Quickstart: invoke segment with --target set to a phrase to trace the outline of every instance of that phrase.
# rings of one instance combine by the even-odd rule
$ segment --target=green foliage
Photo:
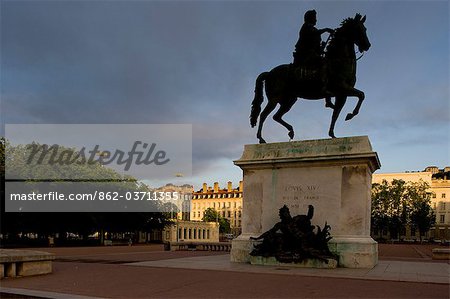
[[[205,222],[218,222],[219,224],[219,232],[222,233],[229,233],[231,230],[231,228],[229,220],[221,216],[216,210],[212,208],[209,208],[204,211],[204,215],[202,219]]]
[[[431,207],[428,200],[428,202],[424,200],[422,201],[418,201],[414,203],[413,210],[411,214],[411,221],[418,229],[420,233],[420,238],[422,241],[422,236],[434,225],[436,217],[434,212]]]
[[[406,182],[402,180],[394,180],[390,183],[384,180],[380,184],[376,183],[372,185],[372,215],[371,219],[373,228],[380,230],[389,230],[392,239],[398,238],[408,224],[415,226],[419,229],[421,236],[432,227],[435,220],[434,214],[430,205],[431,199],[431,195],[428,191],[429,185],[423,181],[415,182]]]
[[[117,212],[101,213],[97,212],[85,213],[68,212],[64,213],[33,213],[5,212],[5,165],[7,165],[8,177],[29,178],[44,178],[55,180],[53,184],[57,187],[59,178],[69,179],[82,177],[95,180],[99,178],[109,183],[101,185],[94,183],[84,184],[73,182],[65,182],[65,186],[73,184],[72,189],[85,193],[94,193],[93,190],[106,191],[113,190],[118,192],[127,191],[149,191],[148,186],[139,182],[135,178],[122,175],[98,162],[92,163],[82,163],[80,156],[79,159],[80,163],[69,163],[61,165],[51,165],[44,160],[40,165],[30,165],[27,161],[30,156],[30,147],[26,145],[12,146],[6,139],[0,138],[0,171],[2,187],[1,192],[1,233],[13,238],[19,233],[37,233],[41,235],[48,235],[58,233],[63,236],[67,232],[76,233],[85,237],[97,231],[121,232],[148,231],[154,228],[162,228],[168,221],[166,216],[162,213],[146,213],[142,212],[136,213]],[[23,191],[39,191],[39,185],[32,179],[27,179]],[[59,150],[75,157],[77,150],[60,146]],[[49,159],[50,154],[44,158]],[[33,158],[38,159],[39,155]]]

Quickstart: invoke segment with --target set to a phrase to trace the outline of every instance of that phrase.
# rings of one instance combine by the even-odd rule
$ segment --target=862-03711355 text
[[[114,191],[106,192],[100,191],[96,191],[93,193],[71,193],[67,194],[59,192],[35,193],[37,192],[25,193],[14,193],[10,194],[10,200],[13,201],[86,201],[93,201],[97,200],[102,201],[116,201],[124,199],[128,201],[166,201],[171,200],[175,201],[180,200],[188,200],[191,194],[184,194],[179,192],[175,192],[137,191],[122,192]]]

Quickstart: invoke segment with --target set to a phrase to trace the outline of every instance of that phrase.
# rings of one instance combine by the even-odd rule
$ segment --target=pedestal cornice
[[[326,161],[327,165],[334,164],[336,165],[350,162],[357,163],[369,163],[372,172],[380,168],[381,165],[377,153],[373,151],[369,140],[367,136],[352,137],[286,142],[279,143],[257,144],[253,144],[245,145],[243,154],[240,159],[234,161],[235,165],[245,169],[249,167],[268,168],[276,167],[277,164],[293,163],[306,165],[310,164],[318,166]]]

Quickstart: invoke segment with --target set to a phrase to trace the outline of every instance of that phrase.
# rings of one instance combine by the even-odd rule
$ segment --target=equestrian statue
[[[357,13],[354,18],[347,18],[342,22],[340,27],[335,30],[327,28],[318,30],[315,26],[317,20],[315,10],[305,12],[305,22],[299,33],[299,40],[295,46],[294,63],[277,66],[269,72],[263,72],[257,77],[255,87],[255,96],[252,102],[250,121],[251,126],[255,127],[259,118],[257,137],[260,143],[265,143],[262,134],[262,127],[268,115],[280,104],[278,111],[274,114],[273,119],[285,127],[288,131],[289,139],[294,139],[294,128],[282,118],[292,107],[298,98],[310,100],[318,100],[325,99],[326,106],[333,109],[332,117],[329,132],[330,137],[335,138],[334,129],[336,121],[348,97],[357,97],[358,101],[353,111],[347,115],[345,120],[349,120],[358,114],[365,96],[363,92],[355,88],[356,78],[356,61],[355,44],[361,54],[368,50],[371,45],[366,34],[366,29],[364,25],[366,18]],[[328,43],[321,41],[321,34],[326,32],[330,34]],[[264,88],[268,102],[261,113],[261,106],[264,99],[263,90]],[[332,97],[336,98],[334,104],[330,101]]]

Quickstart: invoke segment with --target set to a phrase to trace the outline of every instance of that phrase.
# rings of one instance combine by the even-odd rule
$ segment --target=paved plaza
[[[89,297],[118,298],[306,298],[449,298],[449,277],[450,265],[448,261],[435,261],[431,259],[431,249],[437,246],[429,245],[410,245],[380,244],[380,261],[374,269],[308,269],[277,267],[230,263],[228,254],[220,252],[182,251],[174,252],[166,252],[161,245],[64,248],[43,248],[35,249],[55,253],[57,256],[52,274],[30,277],[10,278],[1,280],[2,298],[19,298],[8,294],[12,293],[26,295],[26,298],[85,298]]]

